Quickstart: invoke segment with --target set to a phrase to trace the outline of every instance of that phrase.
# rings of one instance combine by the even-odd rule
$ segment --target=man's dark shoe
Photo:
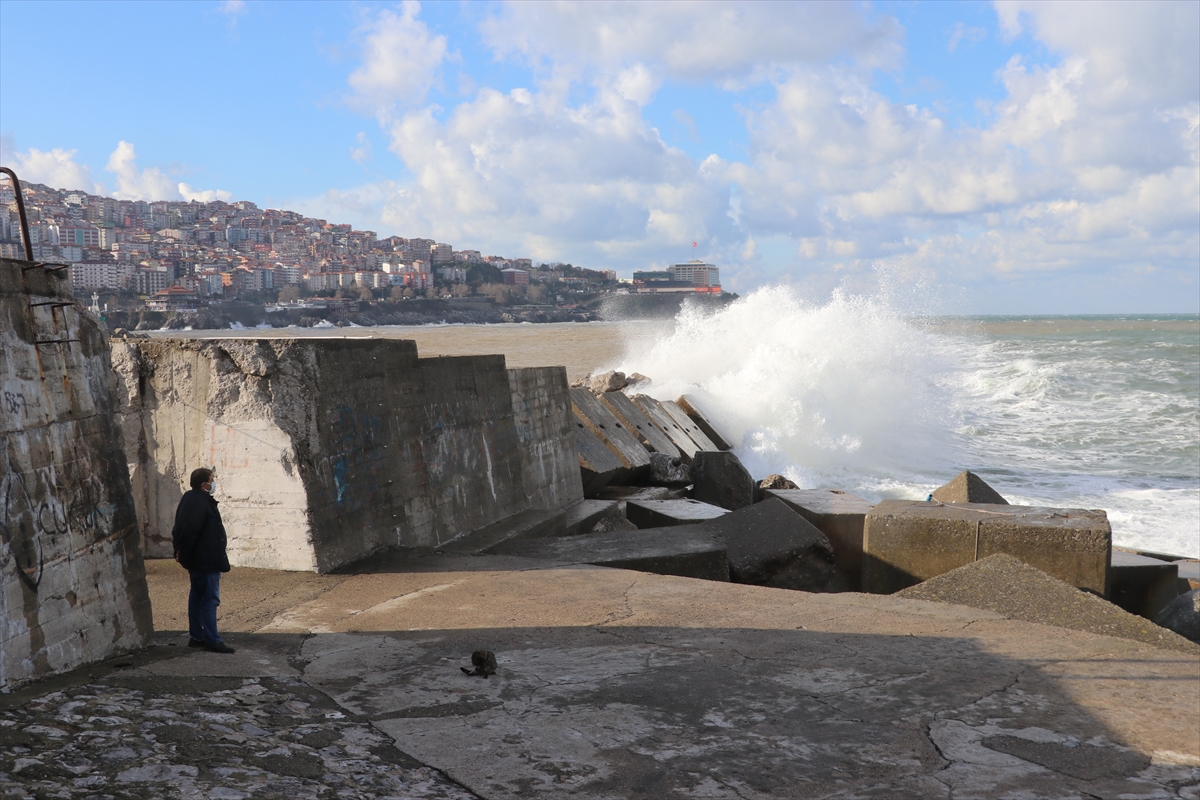
[[[187,646],[190,648],[201,648],[206,646],[206,641],[190,638]]]
[[[222,642],[205,642],[203,647],[210,652],[232,654],[236,650]]]

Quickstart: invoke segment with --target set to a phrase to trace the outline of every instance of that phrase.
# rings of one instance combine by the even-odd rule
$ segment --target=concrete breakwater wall
[[[0,259],[0,542],[0,688],[142,647],[151,635],[151,615],[129,477],[115,416],[116,386],[110,366],[108,343],[98,326],[72,299],[66,270],[52,271],[28,262]]]
[[[506,370],[503,355],[419,359],[414,341],[361,339],[114,339],[113,365],[120,377],[125,444],[147,556],[169,557],[173,513],[192,468],[215,467],[222,513],[230,535],[229,556],[233,565],[326,572],[391,546],[437,546],[463,533],[532,508],[558,509],[583,499],[563,367]]]

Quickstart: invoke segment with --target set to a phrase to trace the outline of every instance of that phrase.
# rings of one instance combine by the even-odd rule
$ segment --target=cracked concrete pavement
[[[1004,618],[996,613],[925,601],[857,594],[819,595],[591,567],[555,568],[513,557],[417,557],[364,574],[324,576],[236,569],[223,581],[220,621],[239,654],[229,657],[178,647],[152,670],[203,676],[252,672],[302,684],[391,741],[399,752],[482,798],[1002,798],[1200,798],[1200,657],[1136,642]],[[182,644],[186,625],[187,575],[171,562],[148,562],[156,630]],[[487,680],[460,672],[475,649],[494,650],[500,670]]]

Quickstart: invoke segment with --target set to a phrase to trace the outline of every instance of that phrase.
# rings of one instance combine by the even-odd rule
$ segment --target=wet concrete
[[[171,675],[224,675],[238,682],[219,691],[314,692],[369,733],[385,734],[396,751],[455,784],[485,798],[741,798],[1200,797],[1200,658],[1138,642],[1004,618],[997,613],[941,603],[857,594],[821,595],[592,567],[552,567],[515,557],[416,555],[403,561],[404,572],[325,576],[285,575],[235,569],[223,583],[222,625],[239,652],[231,658],[175,647],[180,656],[136,668],[148,680]],[[162,633],[184,629],[186,576],[175,564],[156,562],[148,567],[156,627]],[[460,672],[477,648],[495,651],[500,670],[487,680]]]

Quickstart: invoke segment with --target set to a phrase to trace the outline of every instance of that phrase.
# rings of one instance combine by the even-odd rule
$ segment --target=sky
[[[788,282],[817,303],[835,290],[921,296],[940,314],[1200,313],[1200,2],[771,2],[561,3],[29,2],[2,0],[0,4],[0,159],[26,180],[132,199],[234,199],[301,212],[390,236],[426,237],[487,253],[632,273],[698,257],[719,265],[725,289],[743,293],[771,283]]]

